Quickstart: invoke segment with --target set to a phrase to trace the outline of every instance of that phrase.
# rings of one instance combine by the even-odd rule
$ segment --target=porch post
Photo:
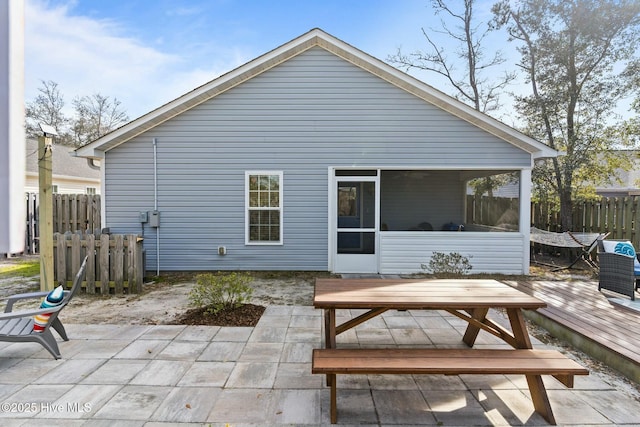
[[[520,232],[523,236],[523,274],[529,274],[530,256],[530,246],[531,208],[531,190],[532,186],[531,179],[531,169],[523,169],[520,173]]]

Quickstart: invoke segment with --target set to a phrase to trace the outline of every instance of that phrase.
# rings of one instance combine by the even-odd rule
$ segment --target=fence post
[[[67,243],[67,239],[68,235],[59,233],[55,233],[54,236],[56,236],[57,241],[56,256],[57,254],[56,265],[56,276],[55,278],[58,285],[66,285]]]
[[[138,240],[137,236],[135,236],[135,249],[136,247],[135,256],[135,266],[136,264],[135,272],[135,292],[138,293],[142,292],[142,289],[145,271],[144,257],[143,246],[143,239]]]
[[[82,256],[82,234],[76,233],[71,234],[71,271],[69,272],[68,279],[72,282],[74,276],[79,269],[81,264]]]
[[[93,294],[95,293],[96,265],[96,247],[95,243],[96,239],[94,234],[91,233],[86,235],[86,255],[88,256],[86,268],[86,292]]]
[[[109,279],[110,275],[109,254],[110,250],[109,245],[109,234],[100,234],[100,253],[99,257],[101,294],[105,295],[109,293]]]
[[[114,235],[113,266],[114,277],[115,285],[115,294],[122,294],[123,290],[124,278],[124,235]]]

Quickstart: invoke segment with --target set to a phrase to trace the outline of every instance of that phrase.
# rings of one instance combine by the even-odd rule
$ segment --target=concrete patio
[[[324,377],[310,374],[311,349],[321,346],[322,317],[320,311],[306,306],[269,306],[256,328],[161,325],[66,325],[71,341],[61,343],[62,360],[55,360],[37,344],[0,344],[0,425],[5,426],[168,426],[191,425],[235,426],[248,425],[329,425],[329,391],[324,385]],[[525,379],[521,376],[338,376],[338,425],[442,425],[446,426],[479,425],[548,425],[533,409]],[[640,425],[640,406],[637,389],[615,376],[593,371],[589,377],[577,377],[575,389],[567,389],[552,378],[545,379],[558,425]],[[391,311],[338,337],[338,346],[461,346],[461,334],[467,323],[445,313],[429,311],[403,312]],[[477,346],[495,347],[501,345],[492,335],[481,333]],[[534,339],[534,348],[544,348],[543,344]],[[345,318],[355,313],[339,312]]]

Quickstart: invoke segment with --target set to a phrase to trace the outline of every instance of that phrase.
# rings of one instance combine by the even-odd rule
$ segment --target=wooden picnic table
[[[495,357],[485,354],[481,350],[417,349],[412,356],[402,351],[381,349],[371,355],[348,349],[336,349],[336,336],[388,310],[443,310],[468,322],[463,341],[472,348],[481,329],[500,338],[516,349],[533,349],[522,310],[533,310],[547,306],[545,302],[495,280],[456,279],[452,280],[406,279],[328,279],[316,279],[313,306],[324,311],[325,335],[325,349],[314,352],[314,369],[316,373],[327,373],[327,384],[332,387],[332,423],[337,418],[335,407],[335,373],[409,373],[444,373],[449,374],[472,373],[513,373],[513,369],[526,375],[535,409],[550,423],[555,424],[554,418],[541,374],[551,374],[569,387],[573,387],[573,375],[585,375],[588,371],[561,355],[554,354],[553,358],[567,359],[561,362],[562,369],[555,365],[542,369],[543,361],[529,359],[530,355],[539,358],[538,350],[530,350],[523,356],[523,351],[505,350],[492,350]],[[506,312],[511,328],[507,329],[487,317],[489,309],[502,309]],[[367,311],[341,324],[336,324],[336,311],[340,309],[363,309]],[[457,365],[452,360],[457,357],[465,357],[458,372]],[[470,372],[462,367],[475,366],[475,372]]]
[[[484,330],[502,339],[516,349],[532,348],[522,313],[523,309],[533,310],[547,306],[545,302],[495,280],[458,279],[454,280],[396,279],[316,279],[313,304],[315,308],[323,309],[325,317],[325,348],[336,348],[336,336],[390,309],[403,310],[444,310],[470,323],[462,340],[471,348],[480,330]],[[511,325],[512,333],[486,317],[490,308],[505,309]],[[336,325],[335,314],[337,309],[368,309],[369,311],[340,325]]]

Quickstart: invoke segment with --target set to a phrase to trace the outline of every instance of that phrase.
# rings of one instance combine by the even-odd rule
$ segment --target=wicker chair
[[[635,290],[640,288],[640,276],[636,276],[634,269],[634,258],[624,255],[616,253],[605,252],[600,240],[598,245],[599,275],[599,285],[598,290],[604,289],[628,296],[635,301]]]

